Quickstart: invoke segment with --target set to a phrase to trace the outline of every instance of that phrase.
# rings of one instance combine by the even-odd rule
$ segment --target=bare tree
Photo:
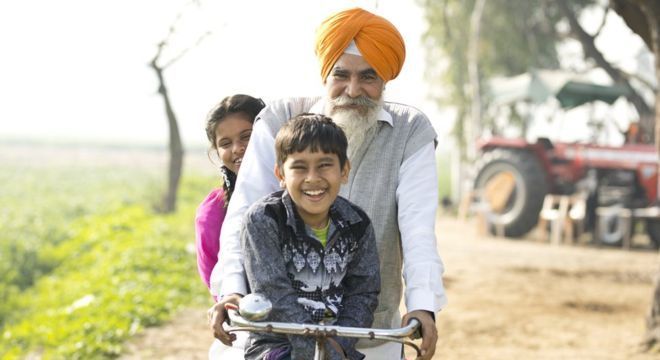
[[[647,46],[653,52],[655,59],[655,63],[656,77],[658,86],[655,87],[655,144],[660,156],[660,1],[633,0],[611,0],[610,5],[624,20],[627,25],[637,34],[642,38]],[[643,343],[644,349],[655,352],[660,352],[660,270],[656,276],[655,287],[652,297],[652,303],[647,316],[647,333]]]
[[[180,135],[177,117],[176,117],[165,81],[164,74],[165,70],[183,57],[188,51],[202,42],[211,32],[208,32],[201,36],[194,45],[188,48],[184,49],[171,59],[163,64],[161,59],[163,52],[176,32],[176,25],[182,19],[183,12],[180,12],[171,26],[165,38],[158,44],[157,51],[150,63],[150,67],[155,71],[159,82],[158,92],[163,98],[168,124],[169,135],[168,150],[169,148],[168,184],[163,198],[158,210],[165,213],[169,213],[176,210],[177,191],[179,186],[183,163],[184,150]]]

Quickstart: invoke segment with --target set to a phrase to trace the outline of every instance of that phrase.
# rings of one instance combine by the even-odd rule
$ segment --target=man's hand
[[[437,331],[434,320],[430,312],[422,310],[415,310],[405,315],[402,320],[402,326],[405,326],[413,317],[419,320],[421,324],[422,342],[420,347],[422,356],[417,359],[426,360],[430,360],[435,352],[437,337]]]
[[[226,332],[222,324],[227,321],[228,317],[225,305],[229,304],[232,305],[237,306],[239,301],[242,297],[242,295],[236,294],[230,294],[221,298],[220,301],[213,305],[207,312],[209,325],[213,331],[214,337],[221,341],[224,345],[231,346],[233,341],[236,339],[236,335]]]

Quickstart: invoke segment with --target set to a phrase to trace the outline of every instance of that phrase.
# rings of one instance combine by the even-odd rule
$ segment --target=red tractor
[[[597,208],[616,207],[627,209],[636,214],[643,214],[648,234],[656,247],[660,246],[660,223],[658,203],[658,155],[654,146],[647,144],[625,144],[619,147],[600,146],[591,144],[565,143],[553,143],[545,138],[539,138],[536,143],[529,143],[521,139],[492,138],[478,144],[481,154],[475,168],[474,187],[483,190],[502,173],[514,179],[512,188],[504,202],[489,218],[491,232],[495,232],[495,225],[500,226],[507,237],[521,237],[534,228],[538,221],[546,194],[573,194],[579,190],[586,191],[586,227],[593,229]],[[613,244],[620,244],[621,238],[608,236],[601,231],[599,242]]]
[[[602,243],[617,244],[626,239],[638,219],[645,220],[647,232],[655,246],[660,246],[660,208],[658,200],[658,157],[656,149],[650,144],[642,144],[635,123],[631,123],[623,146],[603,146],[590,143],[554,143],[547,138],[538,138],[534,144],[521,139],[492,138],[478,143],[480,155],[475,167],[474,186],[478,193],[488,195],[481,197],[489,212],[487,219],[491,231],[511,237],[520,237],[528,233],[538,223],[540,213],[546,209],[547,199],[561,198],[566,199],[568,195],[580,194],[585,229],[595,229],[595,240]],[[490,105],[496,109],[516,103],[546,103],[554,98],[562,109],[570,109],[596,101],[612,104],[619,98],[626,95],[628,90],[615,84],[608,85],[596,84],[586,76],[559,70],[534,70],[527,73],[507,78],[492,78],[488,84]],[[626,233],[620,231],[624,223],[628,225]],[[504,182],[506,191],[501,191]]]

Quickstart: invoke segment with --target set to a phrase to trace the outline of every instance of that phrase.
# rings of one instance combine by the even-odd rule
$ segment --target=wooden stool
[[[560,244],[562,240],[562,236],[564,232],[564,227],[567,220],[569,206],[570,204],[570,196],[549,194],[544,199],[543,205],[539,216],[539,227],[544,235],[546,234],[548,222],[550,225],[550,243],[556,245]]]
[[[588,195],[586,192],[579,192],[571,195],[570,199],[569,208],[566,220],[567,220],[565,226],[566,238],[573,243],[579,242],[579,238],[584,232],[586,213],[586,203]]]

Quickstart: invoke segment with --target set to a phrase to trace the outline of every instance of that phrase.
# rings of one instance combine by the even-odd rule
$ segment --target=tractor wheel
[[[488,221],[491,233],[495,232],[494,223],[502,224],[504,228],[504,235],[508,237],[521,237],[527,233],[536,226],[547,190],[546,173],[538,158],[528,151],[505,149],[495,149],[484,154],[476,165],[476,174],[474,187],[483,193],[491,184],[504,175],[515,180],[513,188],[504,203],[493,207],[487,195],[484,200],[488,202],[491,209],[496,209]]]
[[[660,220],[654,220],[650,219],[646,221],[646,230],[651,240],[651,245],[655,247],[656,249],[660,248]]]

